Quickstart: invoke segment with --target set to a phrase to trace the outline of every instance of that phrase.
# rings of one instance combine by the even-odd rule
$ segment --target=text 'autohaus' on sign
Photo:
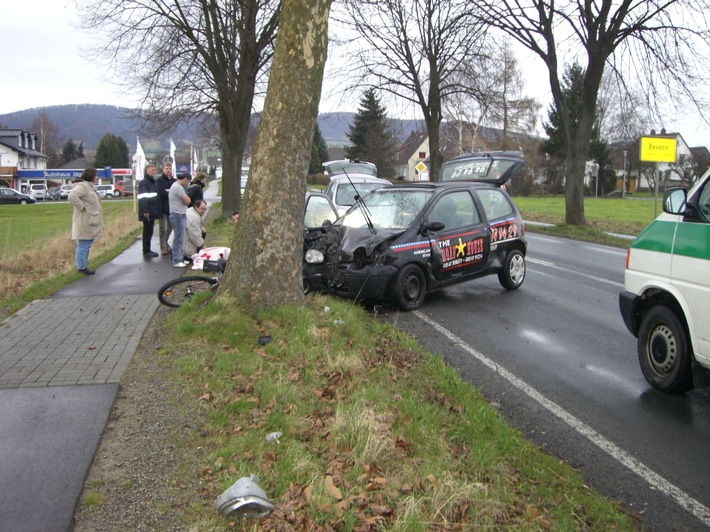
[[[646,162],[654,162],[677,163],[677,141],[675,137],[669,137],[649,136],[647,137],[641,137],[640,146],[640,160]]]

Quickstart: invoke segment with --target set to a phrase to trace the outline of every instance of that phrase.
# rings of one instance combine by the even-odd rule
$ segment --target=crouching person
[[[199,252],[204,246],[204,241],[206,234],[203,224],[203,218],[207,210],[207,205],[203,200],[197,199],[193,206],[187,209],[187,217],[185,231],[183,241],[183,254],[186,261],[191,261],[192,255]]]

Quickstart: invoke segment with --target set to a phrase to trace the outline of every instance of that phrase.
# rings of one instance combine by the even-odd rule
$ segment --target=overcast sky
[[[0,32],[0,47],[2,51],[3,85],[0,94],[0,114],[45,106],[88,103],[136,107],[139,101],[130,99],[102,73],[101,68],[88,63],[81,55],[82,47],[89,42],[90,36],[72,27],[77,19],[74,3],[70,0],[28,0],[24,2],[4,0],[2,10],[3,18],[6,22]],[[681,120],[673,116],[657,128],[665,127],[667,131],[679,132],[690,146],[710,146],[710,126],[704,125],[695,112]],[[543,105],[543,115],[547,115],[549,92],[546,71],[538,58],[518,58],[522,67],[528,69],[531,90],[528,96],[538,99]],[[348,105],[337,98],[321,102],[320,111],[356,111],[360,95],[356,95]],[[412,115],[404,118],[421,118],[411,110]],[[329,94],[328,88],[324,87],[323,96]]]

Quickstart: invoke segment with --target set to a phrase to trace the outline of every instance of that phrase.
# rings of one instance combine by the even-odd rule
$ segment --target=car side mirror
[[[663,209],[665,213],[678,215],[684,213],[686,209],[687,197],[687,191],[682,188],[670,188],[664,193],[663,204]]]
[[[428,236],[430,232],[437,232],[442,230],[445,228],[445,224],[440,221],[434,221],[429,223],[423,224],[420,229],[420,234],[424,236]]]

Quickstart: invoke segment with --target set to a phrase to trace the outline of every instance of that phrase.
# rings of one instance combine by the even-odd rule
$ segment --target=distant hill
[[[196,142],[201,137],[197,127],[193,128],[183,123],[174,132],[156,140],[150,133],[142,131],[140,119],[135,118],[135,110],[121,107],[105,105],[82,104],[36,108],[0,115],[0,127],[18,128],[29,130],[39,112],[44,111],[57,128],[60,147],[70,138],[76,144],[83,143],[84,150],[95,150],[104,134],[111,133],[124,139],[132,151],[135,147],[135,137],[140,138],[145,150],[147,144],[154,143],[167,146],[169,137],[178,145],[188,145]],[[353,120],[353,113],[337,112],[318,115],[318,123],[322,134],[328,145],[341,147],[349,144],[346,134]],[[392,125],[399,139],[403,142],[413,130],[424,127],[420,121],[392,119]]]

